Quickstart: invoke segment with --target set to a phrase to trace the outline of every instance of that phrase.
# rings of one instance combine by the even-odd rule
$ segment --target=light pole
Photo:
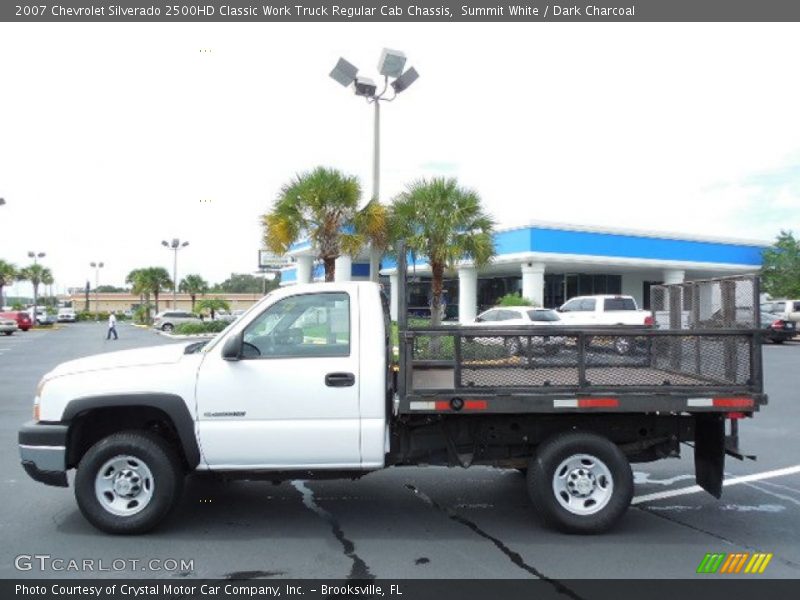
[[[33,302],[33,322],[35,326],[37,322],[37,314],[38,298],[37,287],[38,287],[35,283],[33,286],[34,295]],[[28,251],[28,257],[33,258],[34,262],[34,266],[38,264],[38,259],[46,256],[46,253],[40,252]],[[32,280],[32,284],[34,283]]]
[[[374,105],[373,152],[373,165],[372,200],[380,201],[380,102],[391,102],[403,91],[412,85],[419,77],[417,70],[411,67],[403,71],[407,59],[403,52],[384,48],[380,56],[378,67],[379,72],[384,78],[382,91],[377,94],[377,86],[371,78],[358,76],[358,68],[343,58],[339,58],[336,65],[329,75],[344,87],[352,87],[356,95],[365,98],[367,102]],[[370,279],[377,282],[377,273],[378,257],[371,251],[370,264]],[[393,92],[390,98],[386,95],[390,86]]]
[[[178,286],[177,275],[177,258],[178,250],[189,245],[188,241],[181,242],[178,238],[173,238],[170,244],[167,240],[162,241],[162,246],[172,249],[174,254],[173,269],[173,310],[177,309],[177,290]]]
[[[95,305],[96,321],[99,321],[99,299],[98,295],[99,279],[99,269],[104,267],[104,262],[90,262],[90,266],[95,269]]]

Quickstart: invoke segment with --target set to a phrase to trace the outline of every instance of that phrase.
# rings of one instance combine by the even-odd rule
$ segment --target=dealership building
[[[541,306],[557,307],[573,296],[599,294],[621,294],[633,296],[642,308],[649,308],[649,286],[656,283],[670,283],[755,272],[760,269],[763,251],[770,242],[688,235],[673,233],[615,228],[586,227],[559,223],[533,222],[523,226],[498,229],[495,234],[496,255],[490,264],[479,269],[467,261],[458,265],[445,282],[446,316],[465,322],[473,320],[478,312],[495,304],[504,294],[517,293]],[[353,259],[344,255],[336,261],[336,280],[369,280],[372,272],[378,271],[383,284],[390,289],[392,319],[397,317],[397,273],[395,260],[386,257],[371,264],[367,254]],[[316,263],[310,243],[302,242],[293,246],[288,253],[295,262],[282,270],[282,285],[324,280],[322,264]],[[409,309],[425,311],[430,299],[430,269],[424,260],[418,260],[408,268],[411,275]]]

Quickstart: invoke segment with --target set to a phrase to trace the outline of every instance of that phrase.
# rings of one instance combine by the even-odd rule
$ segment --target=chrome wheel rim
[[[126,517],[134,515],[145,509],[153,499],[154,479],[151,471],[146,463],[139,458],[129,455],[119,455],[107,460],[98,471],[95,480],[95,491],[97,500],[106,511],[114,515]]]
[[[554,495],[561,506],[572,514],[583,516],[595,514],[603,509],[609,502],[613,494],[613,480],[610,470],[606,464],[595,456],[587,454],[575,454],[562,461],[555,470],[552,483]]]

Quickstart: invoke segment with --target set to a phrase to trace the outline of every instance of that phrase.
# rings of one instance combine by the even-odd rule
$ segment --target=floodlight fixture
[[[378,64],[378,68],[381,75],[388,77],[398,77],[402,74],[404,66],[406,62],[406,55],[400,51],[384,48],[381,53]]]
[[[378,87],[372,79],[365,77],[356,77],[354,84],[353,83],[356,96],[363,96],[369,98],[374,97]]]
[[[349,86],[355,81],[358,71],[357,67],[340,57],[336,65],[329,75],[332,78],[345,87]]]
[[[161,244],[163,245],[161,246],[169,247],[169,243],[167,241],[163,240],[162,240]]]
[[[6,204],[6,200],[4,198],[0,197],[0,206],[1,206]]]
[[[400,93],[409,87],[420,77],[414,67],[411,67],[391,83],[392,88],[394,89],[395,93]]]

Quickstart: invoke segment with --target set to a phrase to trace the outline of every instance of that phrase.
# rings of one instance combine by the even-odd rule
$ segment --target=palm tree
[[[211,319],[214,320],[216,311],[222,310],[229,311],[230,307],[229,303],[224,299],[220,298],[205,298],[200,300],[197,304],[198,311],[209,311]]]
[[[145,304],[149,305],[150,294],[153,294],[155,303],[155,312],[158,313],[158,299],[161,291],[171,289],[173,284],[166,269],[159,267],[148,267],[132,270],[126,278],[126,282],[132,286],[132,292],[144,297]]]
[[[140,296],[140,305],[147,307],[145,317],[148,323],[150,319],[149,308],[149,290],[145,287],[144,269],[133,269],[126,277],[125,282],[131,286],[131,292]]]
[[[182,279],[179,285],[179,291],[189,294],[191,299],[191,309],[194,313],[197,294],[205,294],[210,289],[208,284],[199,274],[190,274]]]
[[[15,265],[4,260],[0,259],[0,311],[4,303],[3,287],[10,285],[17,279],[17,270]]]
[[[480,198],[476,192],[459,186],[454,178],[435,178],[430,180],[419,180],[411,184],[393,201],[391,229],[394,239],[405,239],[408,248],[413,254],[426,257],[432,273],[431,324],[435,326],[441,323],[441,299],[445,269],[452,269],[459,261],[470,260],[477,268],[486,265],[495,254],[493,239],[494,222],[482,206]]]
[[[292,244],[305,237],[310,241],[318,259],[323,262],[326,281],[333,281],[335,273],[335,260],[343,253],[356,254],[363,244],[363,238],[355,230],[355,221],[361,196],[361,188],[357,177],[345,175],[338,170],[318,167],[312,171],[300,174],[283,187],[271,211],[262,216],[265,246],[275,254],[285,254]]]
[[[160,291],[172,289],[173,283],[166,269],[162,267],[150,267],[144,269],[143,278],[145,287],[153,294],[156,315],[159,313],[158,303]]]
[[[52,286],[54,282],[54,278],[52,272],[49,268],[45,267],[42,271],[41,279],[41,283],[45,286],[46,291],[49,286],[48,301],[48,303],[52,301],[52,289],[50,286]]]
[[[20,280],[25,280],[30,281],[33,287],[34,295],[34,310],[35,312],[38,296],[38,290],[39,286],[42,282],[43,278],[48,270],[40,264],[36,263],[24,268],[19,271],[18,276]]]

